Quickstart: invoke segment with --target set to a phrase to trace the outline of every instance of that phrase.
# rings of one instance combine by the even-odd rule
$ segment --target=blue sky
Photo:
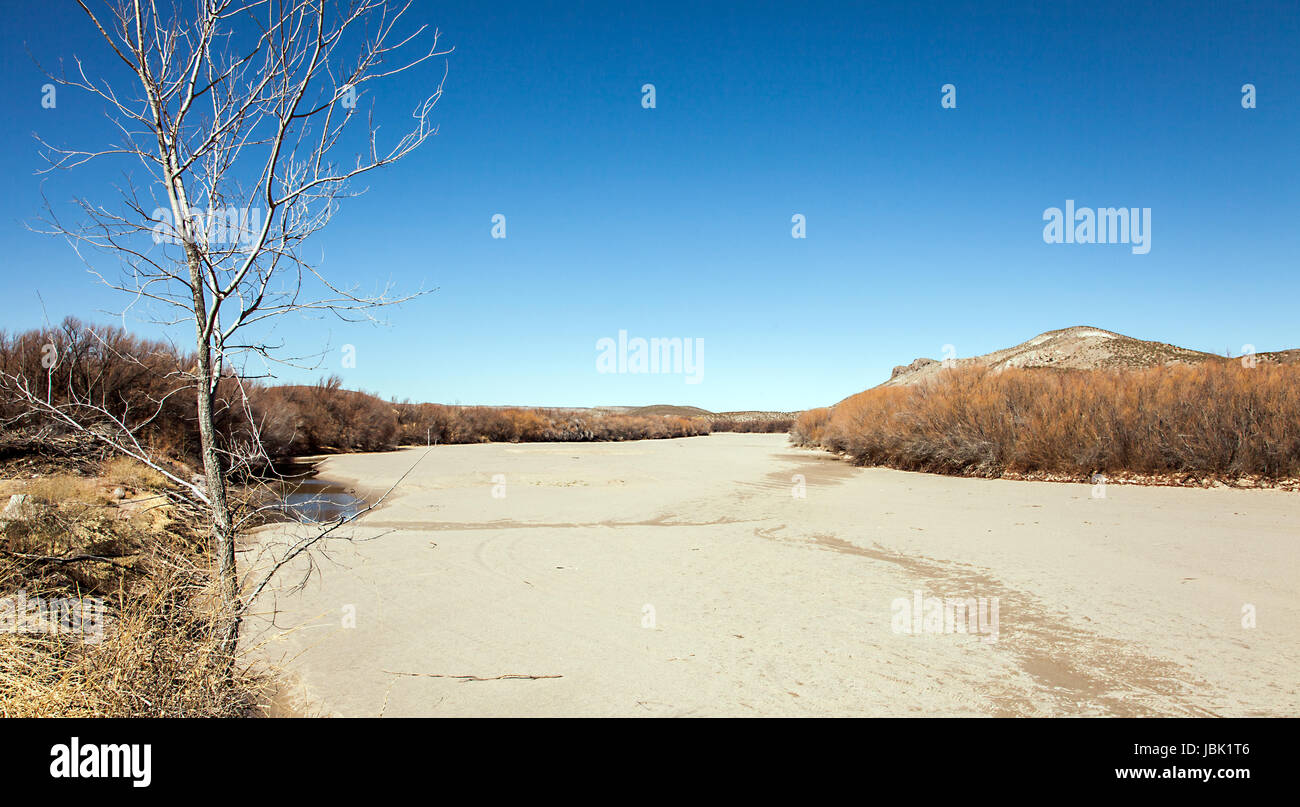
[[[954,346],[960,357],[1015,344],[1043,331],[1081,323],[1218,353],[1300,347],[1300,102],[1300,4],[1290,3],[976,3],[502,3],[417,3],[411,14],[438,27],[454,48],[434,139],[395,169],[369,176],[367,195],[349,201],[310,248],[330,278],[438,290],[389,313],[386,327],[294,317],[278,333],[300,353],[329,349],[319,370],[283,372],[286,381],[337,372],[347,385],[410,400],[491,404],[577,405],[679,403],[714,409],[796,409],[828,404],[887,378],[892,366]],[[97,284],[66,243],[23,229],[41,210],[35,132],[58,142],[91,146],[113,141],[101,107],[64,89],[54,110],[40,105],[41,63],[81,56],[92,69],[115,70],[75,4],[11,4],[0,40],[5,115],[0,204],[0,326],[16,331],[71,315],[104,322],[124,301]],[[1070,199],[1081,207],[1150,207],[1153,233],[1150,254],[1134,255],[1126,245],[1044,244],[1042,212]],[[681,375],[599,374],[595,344],[622,331],[632,336],[703,339],[703,382],[689,385]],[[105,164],[50,177],[44,191],[64,215],[74,194],[112,201],[109,186],[125,167]],[[378,89],[373,102],[397,124],[442,66]],[[941,109],[941,85],[957,87],[957,109]],[[345,343],[356,346],[356,368],[342,368],[338,354]],[[806,215],[807,238],[791,238],[791,215]],[[1242,109],[1242,84],[1257,87],[1257,109]],[[507,216],[507,238],[491,239],[491,217]],[[640,105],[645,82],[656,87],[656,109]],[[158,327],[130,319],[127,326],[153,336]]]

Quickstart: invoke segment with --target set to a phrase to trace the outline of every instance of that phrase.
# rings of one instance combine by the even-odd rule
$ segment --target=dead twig
[[[92,561],[109,563],[120,565],[124,561],[131,561],[137,559],[139,555],[106,556],[85,554],[67,556],[56,556],[37,554],[14,552],[6,550],[0,550],[0,555],[17,559],[44,562],[50,562],[63,564],[84,561]]]
[[[533,680],[562,678],[562,675],[503,674],[496,676],[483,677],[471,675],[458,675],[412,672],[403,672],[383,670],[386,674],[401,676],[457,679],[467,681],[487,681],[512,679]]]

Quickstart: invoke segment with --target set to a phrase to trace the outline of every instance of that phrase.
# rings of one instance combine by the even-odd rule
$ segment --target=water
[[[293,462],[276,466],[276,471],[284,477],[283,481],[277,479],[269,480],[281,491],[274,502],[283,520],[313,523],[327,523],[358,515],[368,504],[365,499],[357,495],[354,489],[345,485],[314,477],[315,469],[312,464],[304,462]]]
[[[295,492],[287,494],[281,501],[281,510],[296,520],[318,523],[332,522],[341,518],[350,518],[359,514],[366,507],[366,502],[349,492],[337,492],[326,489],[327,483],[299,483]],[[318,485],[322,486],[317,490],[304,490]]]

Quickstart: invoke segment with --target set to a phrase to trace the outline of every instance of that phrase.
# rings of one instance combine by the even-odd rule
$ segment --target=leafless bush
[[[629,415],[601,412],[577,412],[570,410],[449,406],[430,404],[399,404],[399,438],[403,444],[431,443],[522,442],[546,441],[567,442],[658,439],[708,434],[708,423],[700,419],[653,415]]]
[[[713,432],[762,433],[782,433],[790,431],[795,423],[795,418],[747,419],[715,418],[710,421],[710,427]]]

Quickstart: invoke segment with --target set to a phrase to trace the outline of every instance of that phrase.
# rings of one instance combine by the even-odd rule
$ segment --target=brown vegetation
[[[1263,364],[1251,369],[1226,359],[1192,366],[1175,365],[1138,370],[953,369],[914,386],[878,387],[849,398],[830,409],[809,410],[800,416],[792,432],[795,442],[847,453],[856,463],[913,470],[986,476],[1045,473],[1087,479],[1092,473],[1155,475],[1227,480],[1246,478],[1278,480],[1300,477],[1300,366]]]
[[[109,426],[110,417],[117,417],[126,428],[145,426],[153,443],[177,455],[195,451],[194,398],[182,376],[191,359],[167,343],[142,339],[115,327],[90,327],[70,317],[57,328],[11,335],[0,331],[0,380],[25,379],[39,396],[53,405],[66,407],[69,414],[92,426]],[[25,417],[30,407],[5,385],[0,391],[0,420],[8,424],[27,424],[41,419]]]
[[[398,428],[397,408],[376,396],[343,388],[340,378],[333,376],[312,385],[253,388],[249,394],[258,422],[262,442],[271,456],[285,456],[331,452],[373,451],[390,448],[395,444]]]
[[[671,438],[709,434],[709,423],[700,419],[674,416],[621,414],[589,410],[538,409],[448,406],[433,404],[400,404],[398,411],[400,442],[404,444],[553,441],[557,442],[612,441]]]
[[[710,425],[713,432],[771,433],[781,433],[790,431],[795,422],[795,418],[749,419],[734,419],[723,417],[719,417],[711,420]]]
[[[166,503],[161,490],[147,487],[157,478],[119,461],[111,461],[98,478],[63,475],[2,483],[3,501],[16,492],[30,497],[22,512],[0,522],[0,614],[8,623],[0,635],[0,715],[5,716],[232,716],[250,713],[260,684],[256,675],[245,669],[230,670],[220,657],[219,614],[204,531]],[[37,600],[92,608],[93,617],[78,630],[50,630],[51,621],[38,619]],[[129,483],[135,497],[119,505],[112,502],[108,486]],[[20,608],[28,613],[25,625],[18,624]]]
[[[309,385],[270,386],[231,376],[220,381],[214,413],[222,445],[245,455],[256,438],[268,459],[318,453],[386,450],[399,444],[552,441],[609,441],[667,438],[709,434],[707,419],[653,412],[620,413],[612,411],[450,406],[389,401],[365,392],[345,389],[337,376]],[[116,328],[89,327],[71,318],[52,332],[32,331],[16,335],[0,334],[0,374],[27,379],[41,397],[63,407],[84,424],[112,426],[111,418],[138,432],[157,454],[193,463],[199,444],[189,357],[164,342],[143,340]],[[58,423],[34,413],[17,397],[0,388],[0,423],[59,429]],[[48,369],[41,364],[45,355],[57,358]]]

